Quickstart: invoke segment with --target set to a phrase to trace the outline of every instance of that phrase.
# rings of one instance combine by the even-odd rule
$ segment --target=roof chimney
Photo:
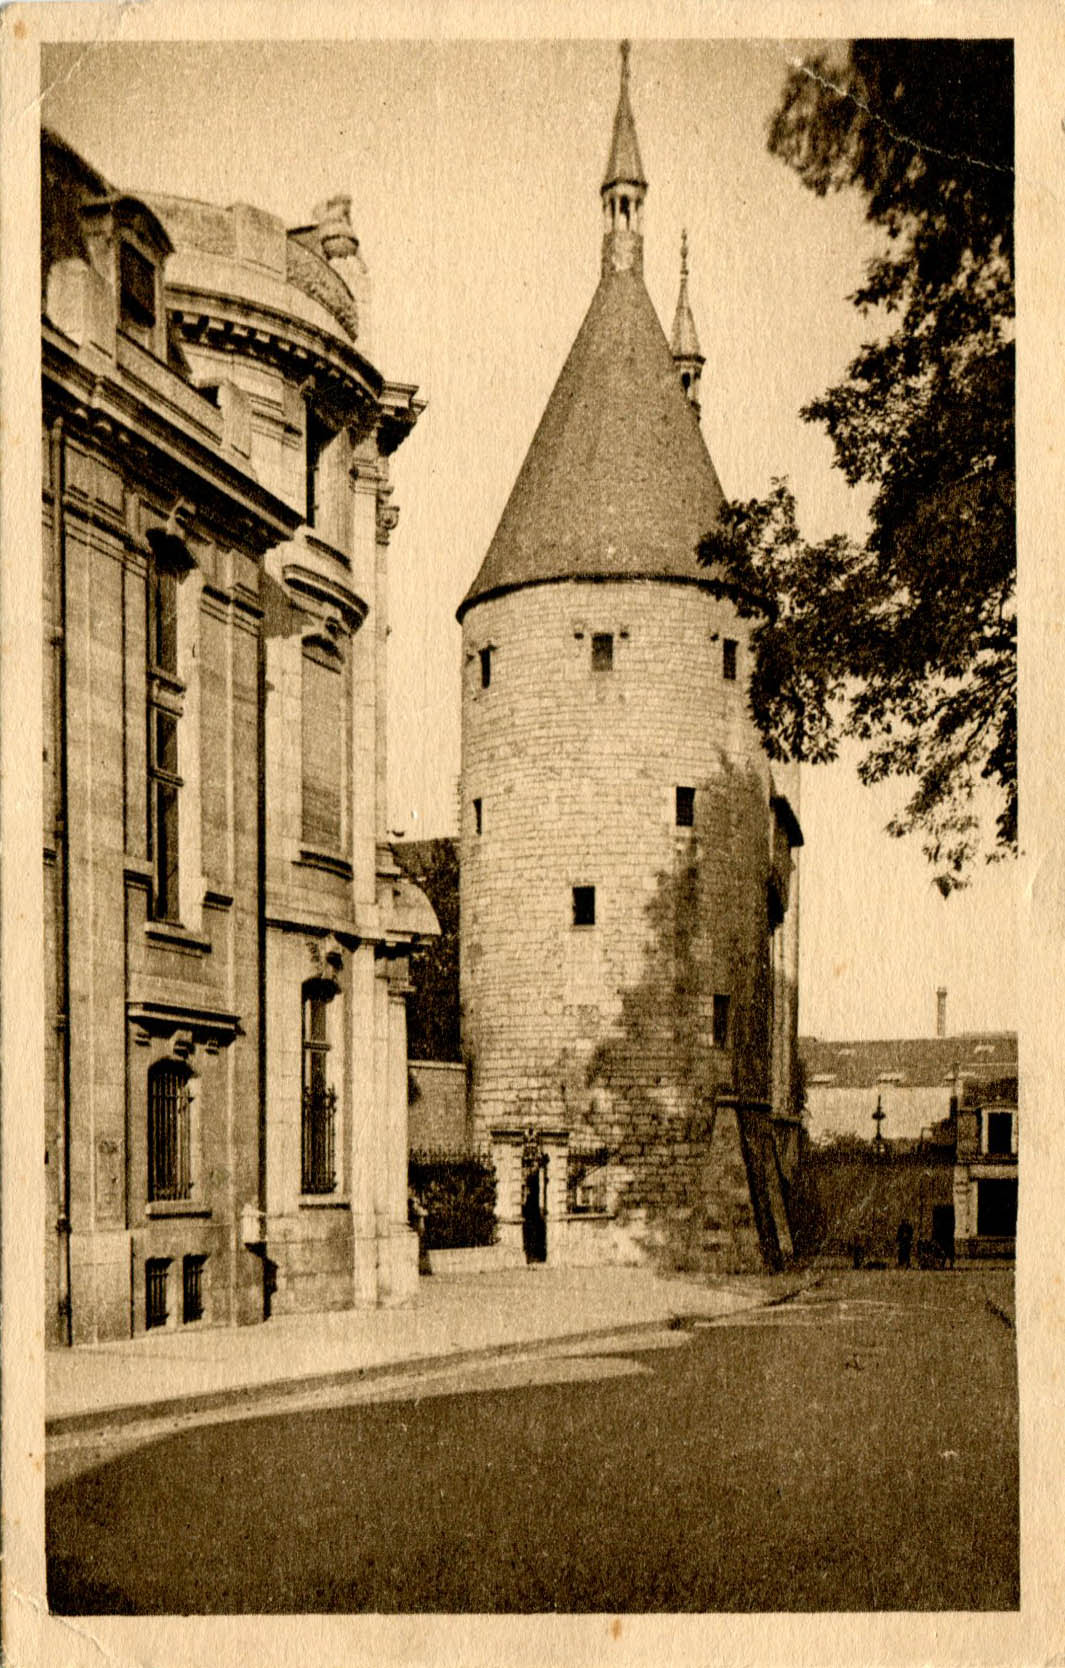
[[[936,1013],[936,1036],[942,1038],[946,1036],[946,1010],[947,988],[942,986],[937,988],[936,995],[937,1008]]]

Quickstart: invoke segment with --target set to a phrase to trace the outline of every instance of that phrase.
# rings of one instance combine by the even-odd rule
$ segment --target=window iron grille
[[[307,1195],[329,1194],[336,1190],[335,1148],[336,1134],[336,1092],[333,1088],[319,1089],[308,1087],[303,1090],[301,1192]]]
[[[168,1318],[167,1295],[168,1272],[170,1258],[149,1258],[145,1264],[146,1298],[145,1323],[147,1329],[165,1327]]]
[[[203,1299],[203,1273],[206,1257],[202,1254],[185,1254],[183,1261],[183,1304],[182,1315],[184,1324],[201,1320],[204,1312]]]
[[[150,1201],[188,1200],[191,1196],[190,1127],[190,1103],[187,1071],[178,1064],[163,1062],[152,1069],[149,1078],[148,1130],[148,1197]]]

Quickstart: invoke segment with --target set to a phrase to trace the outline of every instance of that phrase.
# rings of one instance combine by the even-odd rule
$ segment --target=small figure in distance
[[[912,1224],[908,1220],[904,1220],[899,1223],[897,1234],[897,1260],[899,1268],[909,1268],[911,1263],[911,1255],[914,1233]]]

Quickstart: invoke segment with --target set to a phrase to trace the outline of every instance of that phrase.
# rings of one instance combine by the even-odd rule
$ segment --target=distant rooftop
[[[826,1041],[804,1036],[798,1042],[809,1086],[873,1089],[888,1084],[903,1087],[939,1087],[953,1082],[956,1073],[963,1078],[994,1079],[1016,1076],[1018,1055],[1016,1032],[966,1032],[952,1036],[925,1038]]]

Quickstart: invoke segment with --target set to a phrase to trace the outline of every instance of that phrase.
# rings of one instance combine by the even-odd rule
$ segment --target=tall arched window
[[[305,1194],[328,1194],[336,1190],[336,1092],[330,1081],[330,1047],[327,1018],[328,1004],[336,993],[336,986],[324,980],[310,980],[303,986],[303,1059],[302,1094],[301,1192]]]
[[[304,641],[302,663],[302,840],[311,846],[335,852],[340,850],[343,839],[343,813],[342,808],[346,735],[344,700],[343,658],[336,647],[324,638],[315,637]]]
[[[178,770],[179,726],[183,711],[185,688],[178,675],[178,588],[181,575],[168,559],[155,553],[148,571],[148,623],[149,841],[153,867],[150,914],[156,920],[173,921],[179,920],[179,803],[182,780]]]
[[[148,1077],[148,1201],[186,1200],[191,1197],[192,1185],[190,1093],[188,1068],[178,1061],[161,1060],[151,1068]]]

